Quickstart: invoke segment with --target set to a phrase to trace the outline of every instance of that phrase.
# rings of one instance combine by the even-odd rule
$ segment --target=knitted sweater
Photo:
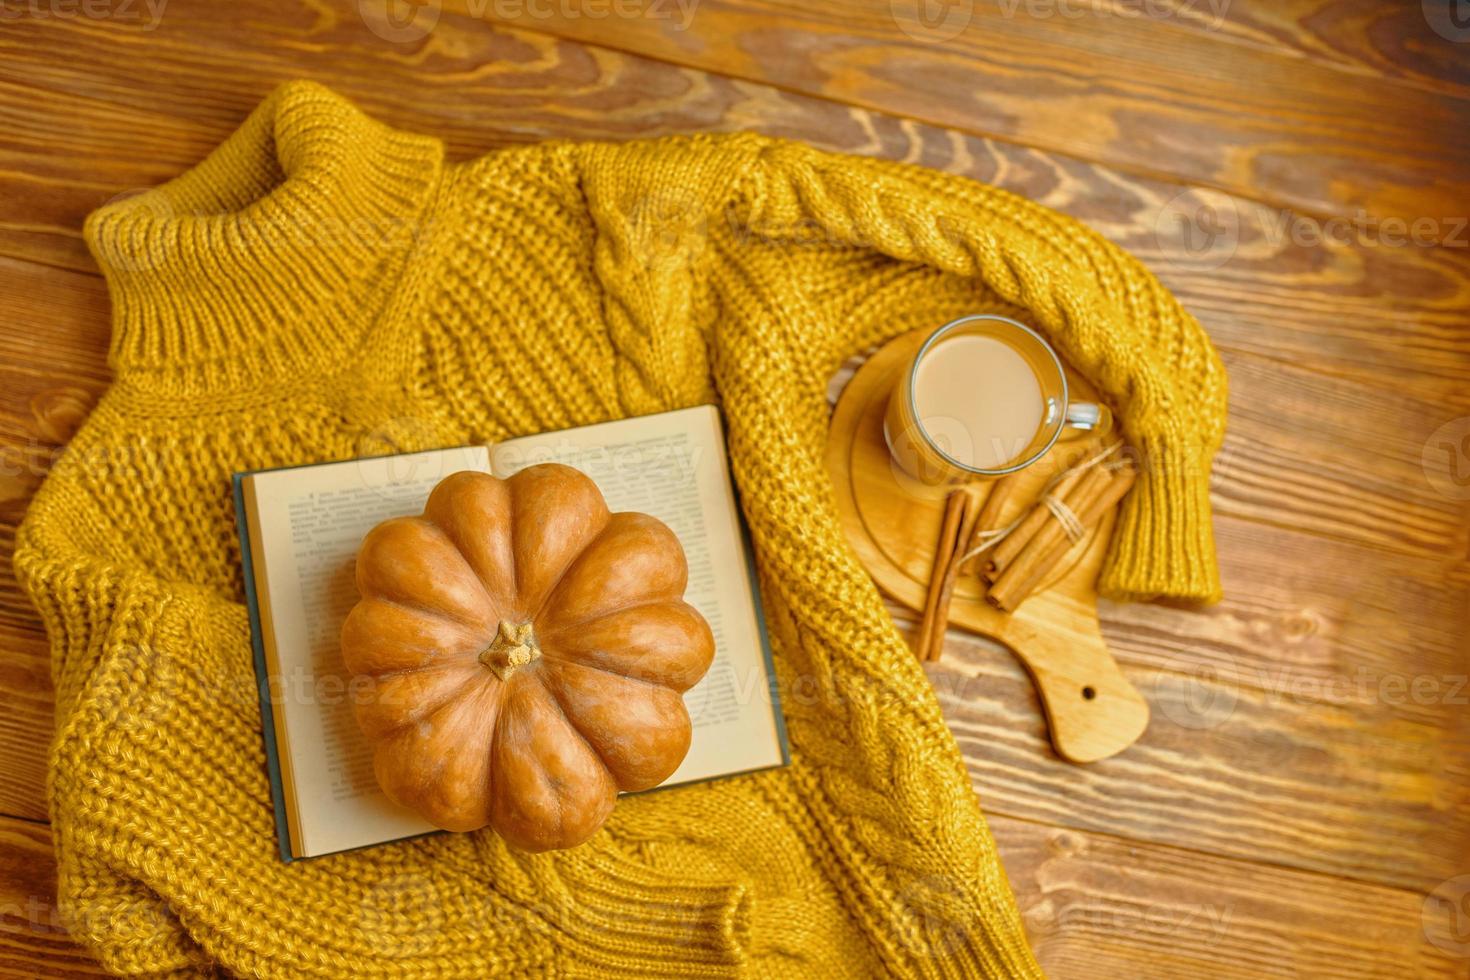
[[[988,307],[1018,305],[1111,400],[1145,468],[1122,514],[1102,582],[1109,595],[1211,598],[1218,592],[1207,499],[1208,463],[1222,436],[1224,373],[1202,330],[1137,262],[1070,219],[966,179],[745,134],[610,144],[542,143],[448,165],[438,141],[383,127],[319,85],[281,87],[209,158],[168,185],[99,210],[86,228],[114,302],[113,385],[38,493],[19,535],[15,567],[49,628],[57,703],[50,786],[62,910],[72,931],[112,971],[133,975],[237,974],[280,977],[685,976],[1039,976],[960,754],[925,678],[841,535],[822,465],[827,380],[846,358],[896,333]],[[753,538],[793,751],[791,767],[622,800],[594,840],[566,853],[519,854],[490,832],[442,834],[285,865],[277,858],[230,491],[233,471],[492,440],[714,401],[725,411],[733,469]]]

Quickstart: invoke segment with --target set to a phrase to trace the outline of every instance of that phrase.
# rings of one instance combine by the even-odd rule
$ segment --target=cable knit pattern
[[[1224,372],[1199,327],[1138,263],[1073,221],[1005,193],[950,176],[743,134],[609,145],[546,143],[447,166],[439,142],[382,127],[318,85],[282,87],[210,158],[164,187],[99,210],[86,230],[114,297],[113,386],[55,467],[18,534],[16,571],[49,627],[58,708],[50,787],[62,908],[72,932],[115,973],[138,976],[242,975],[279,977],[684,976],[1040,976],[961,758],[928,684],[841,536],[822,466],[826,380],[843,359],[894,334],[984,307],[1020,306],[1107,395],[1143,456],[1144,477],[1125,507],[1102,583],[1110,595],[1212,599],[1218,592],[1207,497],[1208,464],[1223,435]],[[791,767],[622,800],[605,829],[580,849],[533,856],[513,851],[491,833],[443,834],[286,865],[277,861],[228,477],[243,470],[482,441],[712,401],[726,412],[731,460],[754,541],[794,754]]]

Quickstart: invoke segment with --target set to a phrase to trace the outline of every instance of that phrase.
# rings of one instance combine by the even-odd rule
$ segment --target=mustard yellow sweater
[[[167,185],[96,212],[86,232],[112,290],[114,384],[40,491],[20,532],[15,564],[51,635],[57,705],[50,788],[62,908],[73,933],[118,974],[303,977],[666,976],[918,977],[1038,976],[969,778],[928,684],[841,536],[821,464],[827,380],[844,358],[892,335],[1001,302],[1019,305],[1111,399],[1146,468],[1124,510],[1102,584],[1112,596],[1214,597],[1218,590],[1207,498],[1208,463],[1223,434],[1224,372],[1200,328],[1138,263],[1075,222],[1008,194],[955,177],[744,134],[606,145],[547,143],[446,165],[439,141],[385,128],[315,84],[280,88],[208,160]],[[794,754],[790,768],[621,801],[605,830],[579,849],[530,857],[487,833],[439,835],[287,865],[277,861],[230,493],[233,471],[504,438],[710,401],[723,405],[734,469],[755,543]]]

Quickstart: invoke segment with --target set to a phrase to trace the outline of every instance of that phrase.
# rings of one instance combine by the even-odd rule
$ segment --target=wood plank
[[[1225,352],[1231,394],[1225,444],[1215,462],[1214,504],[1219,513],[1396,551],[1459,558],[1470,545],[1470,494],[1449,496],[1439,488],[1451,484],[1452,470],[1466,463],[1454,455],[1425,452],[1439,427],[1467,414],[1465,406],[1448,406],[1419,399],[1414,393],[1345,382],[1296,364]]]
[[[48,819],[46,785],[46,775],[54,722],[49,647],[33,611],[26,620],[15,621],[8,608],[0,622],[0,648],[6,652],[0,660],[0,814],[32,820]],[[14,584],[8,558],[12,550],[12,530],[6,527],[0,535],[0,547],[3,551],[5,571],[0,586],[7,607],[15,600],[26,601]]]
[[[1232,44],[1216,31],[1181,29],[1176,19],[1117,15],[1112,5],[1054,0],[1006,0],[993,6],[966,1],[934,9],[917,2],[856,1],[788,6],[765,0],[727,0],[698,4],[686,30],[670,15],[650,31],[646,17],[591,17],[581,2],[535,8],[476,0],[453,0],[452,9],[567,37],[970,132],[1087,157],[1127,170],[1163,174],[1324,214],[1351,215],[1362,207],[1371,217],[1446,217],[1462,212],[1470,181],[1457,165],[1470,151],[1470,99],[1372,76],[1265,46]]]
[[[1100,612],[1108,645],[1118,660],[1138,668],[1207,676],[1231,688],[1248,688],[1264,694],[1287,712],[1297,705],[1331,704],[1350,709],[1371,709],[1377,704],[1410,721],[1438,724],[1456,721],[1470,702],[1470,687],[1463,684],[1470,658],[1470,565],[1393,555],[1360,545],[1328,541],[1312,534],[1221,516],[1215,524],[1225,594],[1219,605],[1202,608],[1102,602]]]
[[[1052,979],[1093,977],[1177,980],[1181,977],[1256,978],[1337,978],[1464,977],[1465,963],[1454,951],[1434,945],[1426,939],[1426,920],[1440,936],[1454,936],[1451,909],[1428,903],[1417,893],[1196,853],[993,815],[987,818],[1039,962]]]
[[[0,769],[0,813],[31,819],[46,819],[46,767],[54,721],[49,646],[36,612],[16,583],[12,561],[16,530],[31,497],[66,442],[84,418],[107,383],[107,288],[100,278],[0,257],[0,320],[8,328],[0,332],[0,650]]]
[[[105,972],[85,950],[73,943],[66,930],[66,918],[56,904],[56,868],[48,826],[0,816],[0,977],[33,978],[39,977],[58,978],[106,976]]]
[[[1208,9],[1209,19],[1179,17],[1178,25],[1199,30],[1216,30],[1224,37],[1378,77],[1395,79],[1460,97],[1470,92],[1470,62],[1456,45],[1470,39],[1470,29],[1455,26],[1453,3],[1417,4],[1372,4],[1348,0],[1278,0],[1262,2],[1218,4]]]
[[[1051,753],[1034,691],[1013,658],[988,642],[951,630],[942,663],[926,666],[988,814],[1005,816],[1422,892],[1470,869],[1470,730],[1470,717],[1460,705],[1446,704],[1436,721],[1407,719],[1383,698],[1350,705],[1297,701],[1193,672],[1185,660],[1177,670],[1126,670],[1154,710],[1149,728],[1135,745],[1119,756],[1085,766],[1067,764]]]

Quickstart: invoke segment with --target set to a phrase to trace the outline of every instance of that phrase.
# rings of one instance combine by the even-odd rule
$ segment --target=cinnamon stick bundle
[[[964,554],[968,555],[982,544],[982,537],[985,533],[999,529],[1002,515],[1020,482],[1016,474],[1009,474],[992,483],[983,505],[980,509],[969,535],[965,537]],[[981,565],[983,555],[963,558],[958,571],[962,574],[973,574]]]
[[[984,564],[985,577],[993,583],[998,575],[1024,550],[1031,540],[1053,517],[1046,504],[1044,495],[1042,499],[1038,499],[1032,509],[1015,529],[992,550]],[[1048,494],[1065,503],[1073,499],[1073,492],[1086,477],[1096,472],[1095,467],[1088,470],[1073,470],[1066,472]]]
[[[996,577],[986,596],[988,602],[1004,611],[1013,612],[1037,587],[1046,574],[1061,560],[1074,543],[1057,520],[1052,520],[1035,533],[1031,541]],[[1073,489],[1064,503],[1070,508],[1083,528],[1094,527],[1106,512],[1120,501],[1133,487],[1137,474],[1130,464],[1114,470],[1096,466]]]

